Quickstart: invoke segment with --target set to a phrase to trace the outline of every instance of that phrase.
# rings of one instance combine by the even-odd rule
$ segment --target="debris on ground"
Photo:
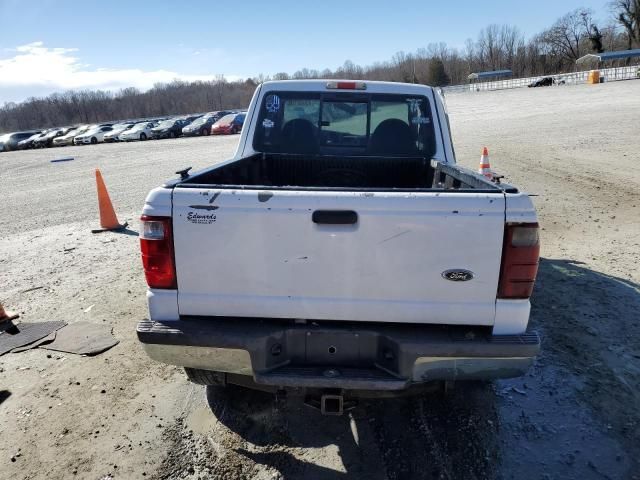
[[[120,342],[112,336],[112,327],[88,322],[76,322],[57,332],[56,339],[51,343],[41,347],[50,350],[58,351],[83,355],[95,355],[103,352],[111,348]]]
[[[21,291],[20,293],[26,293],[38,290],[44,288],[44,286],[35,286]]]
[[[56,336],[56,332],[55,331],[47,336],[37,341],[32,343],[25,346],[15,348],[11,350],[11,353],[18,353],[39,347],[40,346],[54,341]]]
[[[38,341],[65,326],[67,324],[62,321],[46,321],[48,322],[25,323],[13,324],[8,328],[0,333],[0,356],[16,348],[31,344]]]

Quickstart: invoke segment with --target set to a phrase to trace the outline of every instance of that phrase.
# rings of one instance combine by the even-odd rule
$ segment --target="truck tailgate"
[[[503,193],[381,192],[376,193],[294,190],[257,191],[177,187],[173,193],[173,226],[180,315],[226,316],[454,324],[493,325],[504,229],[505,201]],[[473,279],[454,282],[442,275],[449,270],[472,271]],[[357,223],[337,224],[331,222],[350,221],[348,213],[332,219],[333,211],[357,212]],[[313,213],[317,211],[329,211],[328,223],[314,223]]]

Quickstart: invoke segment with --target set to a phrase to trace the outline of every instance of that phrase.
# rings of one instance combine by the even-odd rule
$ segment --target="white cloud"
[[[45,46],[43,42],[38,41],[11,49],[12,57],[0,60],[0,101],[18,101],[30,96],[42,96],[57,91],[88,89],[117,90],[128,87],[135,87],[145,91],[157,83],[167,83],[177,79],[186,81],[211,80],[216,78],[216,74],[204,75],[188,75],[166,70],[157,70],[94,68],[82,62],[77,56],[78,48],[50,48]],[[235,80],[235,77],[225,77],[229,80]]]

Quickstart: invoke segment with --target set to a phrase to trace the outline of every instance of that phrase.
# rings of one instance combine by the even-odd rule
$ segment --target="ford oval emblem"
[[[462,282],[471,280],[475,277],[472,271],[461,269],[452,269],[443,272],[442,277],[447,280],[458,282]]]

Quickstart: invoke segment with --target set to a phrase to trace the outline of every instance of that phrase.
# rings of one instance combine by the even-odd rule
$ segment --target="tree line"
[[[609,4],[615,20],[607,24],[597,24],[591,10],[582,8],[570,12],[557,19],[550,27],[528,39],[517,27],[509,25],[490,25],[482,29],[475,40],[468,39],[463,49],[450,48],[446,43],[433,43],[412,53],[398,52],[390,60],[365,66],[357,65],[348,60],[335,70],[302,69],[292,74],[281,72],[270,77],[262,75],[242,81],[228,81],[222,75],[211,81],[184,82],[178,80],[168,84],[159,84],[144,92],[132,87],[117,92],[103,91],[71,91],[53,94],[43,98],[30,98],[20,103],[5,103],[0,109],[0,132],[112,120],[141,118],[246,107],[257,84],[270,79],[278,80],[320,78],[344,78],[421,83],[436,86],[465,83],[470,73],[489,70],[510,69],[515,77],[537,76],[573,71],[578,58],[589,53],[635,48],[640,48],[640,0],[614,0]]]
[[[55,93],[43,98],[30,98],[20,103],[6,103],[0,110],[0,131],[13,131],[46,127],[96,123],[106,121],[158,117],[184,113],[194,113],[246,107],[257,84],[252,80],[229,82],[219,76],[216,80],[191,82],[175,81],[168,84],[157,84],[148,91],[143,92],[135,88],[128,88],[115,92],[97,90],[69,91],[62,93]]]

